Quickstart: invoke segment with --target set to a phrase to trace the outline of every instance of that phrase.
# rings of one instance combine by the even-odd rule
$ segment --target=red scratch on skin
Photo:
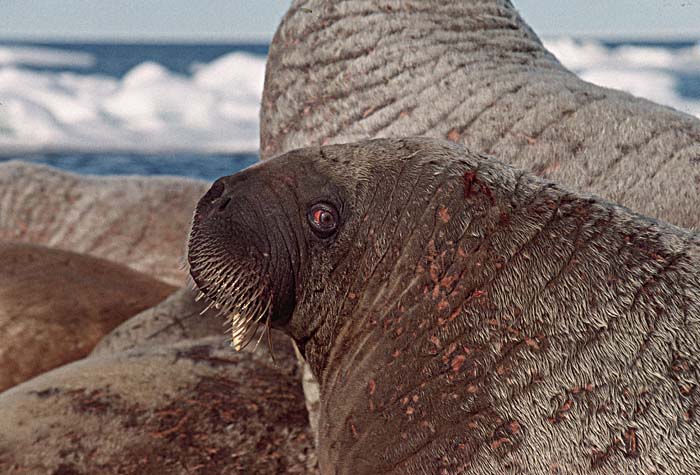
[[[479,180],[475,171],[471,170],[466,172],[463,177],[464,185],[464,198],[467,199],[474,194],[479,193],[483,193],[488,198],[492,205],[495,203],[493,195],[489,187]]]
[[[453,342],[443,354],[442,359],[443,363],[448,364],[449,364],[450,358],[452,354],[457,348],[457,344]]]
[[[441,286],[447,289],[451,287],[453,283],[457,280],[457,276],[445,276],[440,282],[440,286]]]
[[[460,308],[456,308],[448,318],[448,322],[449,320],[450,322],[454,320],[458,317],[461,312],[461,310]]]
[[[458,355],[453,358],[453,359],[451,363],[451,367],[454,372],[458,372],[466,360],[466,356],[462,355]]]
[[[487,292],[482,290],[475,290],[472,295],[472,298],[479,298],[485,295],[486,295]]]
[[[443,223],[448,223],[451,217],[447,208],[443,205],[441,205],[438,210],[438,215],[440,219]]]
[[[532,349],[535,350],[540,350],[540,346],[536,339],[530,338],[526,338],[525,341],[526,345]]]
[[[511,443],[510,439],[506,438],[507,437],[502,437],[492,442],[491,445],[492,449],[496,450],[497,449],[504,444]]]
[[[467,198],[471,195],[473,186],[478,182],[475,171],[466,171],[463,177],[464,183],[464,197]]]
[[[374,394],[376,388],[376,384],[375,380],[371,379],[368,383],[369,394],[372,395]]]

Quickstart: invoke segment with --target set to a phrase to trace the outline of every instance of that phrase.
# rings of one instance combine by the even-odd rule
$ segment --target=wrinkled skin
[[[382,1],[372,0],[294,0],[270,46],[261,113],[261,155],[263,160],[296,148],[372,138],[423,135],[452,140],[583,192],[591,192],[640,212],[679,225],[700,230],[700,120],[685,114],[617,91],[590,85],[568,71],[549,53],[509,0],[461,0],[446,2],[439,0]],[[305,370],[304,388],[313,426],[318,405],[318,389],[308,366]]]
[[[590,192],[649,216],[687,227],[700,228],[700,119],[624,93],[591,85],[565,69],[545,48],[508,0],[344,0],[295,0],[280,25],[270,48],[261,115],[261,151],[264,159],[300,147],[381,137],[430,136],[452,140],[579,191]]]
[[[210,184],[203,181],[168,177],[91,177],[64,172],[45,166],[12,161],[0,164],[0,240],[10,240],[43,245],[111,260],[174,285],[181,286],[185,284],[185,273],[181,265],[194,206]]]
[[[532,474],[696,474],[700,468],[700,421],[696,412],[700,401],[700,236],[640,215],[600,199],[570,191],[446,142],[423,138],[373,141],[298,150],[219,181],[198,205],[188,255],[194,279],[207,296],[223,303],[236,289],[228,272],[257,251],[261,275],[249,277],[275,296],[294,293],[294,307],[273,305],[264,317],[293,338],[321,385],[318,461],[323,474],[527,473]],[[321,238],[312,230],[305,210],[320,200],[336,206],[340,223],[333,236]],[[201,269],[214,264],[221,281],[208,281]],[[235,198],[250,195],[255,188],[260,202],[250,206]]]

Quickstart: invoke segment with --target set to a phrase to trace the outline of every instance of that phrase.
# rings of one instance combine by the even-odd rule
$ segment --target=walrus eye
[[[313,231],[320,237],[324,238],[328,237],[334,233],[338,224],[338,214],[336,209],[331,205],[327,203],[316,203],[309,209],[308,216],[309,222]]]

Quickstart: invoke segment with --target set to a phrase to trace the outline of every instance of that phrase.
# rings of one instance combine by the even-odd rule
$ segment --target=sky
[[[69,39],[116,40],[226,41],[247,39],[269,41],[291,0],[0,0],[0,37],[7,39]],[[656,38],[661,37],[687,37],[700,38],[700,0],[512,0],[528,23],[542,36],[569,35],[579,36]]]

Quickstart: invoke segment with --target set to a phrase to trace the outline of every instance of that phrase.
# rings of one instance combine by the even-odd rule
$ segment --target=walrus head
[[[309,252],[307,226],[320,241],[329,238],[341,223],[341,206],[337,190],[330,186],[325,186],[325,181],[316,170],[310,168],[311,160],[295,160],[295,167],[284,166],[281,160],[255,166],[236,174],[218,179],[197,205],[189,242],[188,258],[191,276],[205,297],[227,314],[231,328],[234,347],[240,349],[250,342],[260,324],[282,325],[289,320],[296,304],[296,293],[302,278],[302,268]],[[306,213],[300,212],[301,207],[308,208]],[[300,187],[299,180],[302,176],[304,185]]]
[[[230,319],[234,346],[240,348],[250,342],[260,325],[273,326],[292,336],[303,354],[308,342],[313,340],[316,354],[324,360],[335,336],[361,299],[369,300],[391,281],[385,278],[404,246],[399,240],[414,234],[414,216],[433,221],[435,214],[424,210],[446,176],[452,177],[457,201],[462,201],[462,176],[448,171],[455,166],[458,146],[431,139],[385,139],[293,151],[216,181],[197,206],[189,243],[188,259],[192,278],[205,297],[222,309]],[[416,262],[400,261],[412,268]]]
[[[347,239],[347,227],[356,205],[355,201],[362,188],[362,166],[334,153],[316,148],[292,152],[217,180],[199,202],[196,209],[188,247],[188,258],[191,276],[204,297],[226,314],[230,321],[234,346],[239,349],[250,342],[260,324],[278,327],[288,326],[300,299],[308,298],[308,293],[319,294],[324,292],[324,279],[313,279],[329,271],[332,266],[333,256]]]

